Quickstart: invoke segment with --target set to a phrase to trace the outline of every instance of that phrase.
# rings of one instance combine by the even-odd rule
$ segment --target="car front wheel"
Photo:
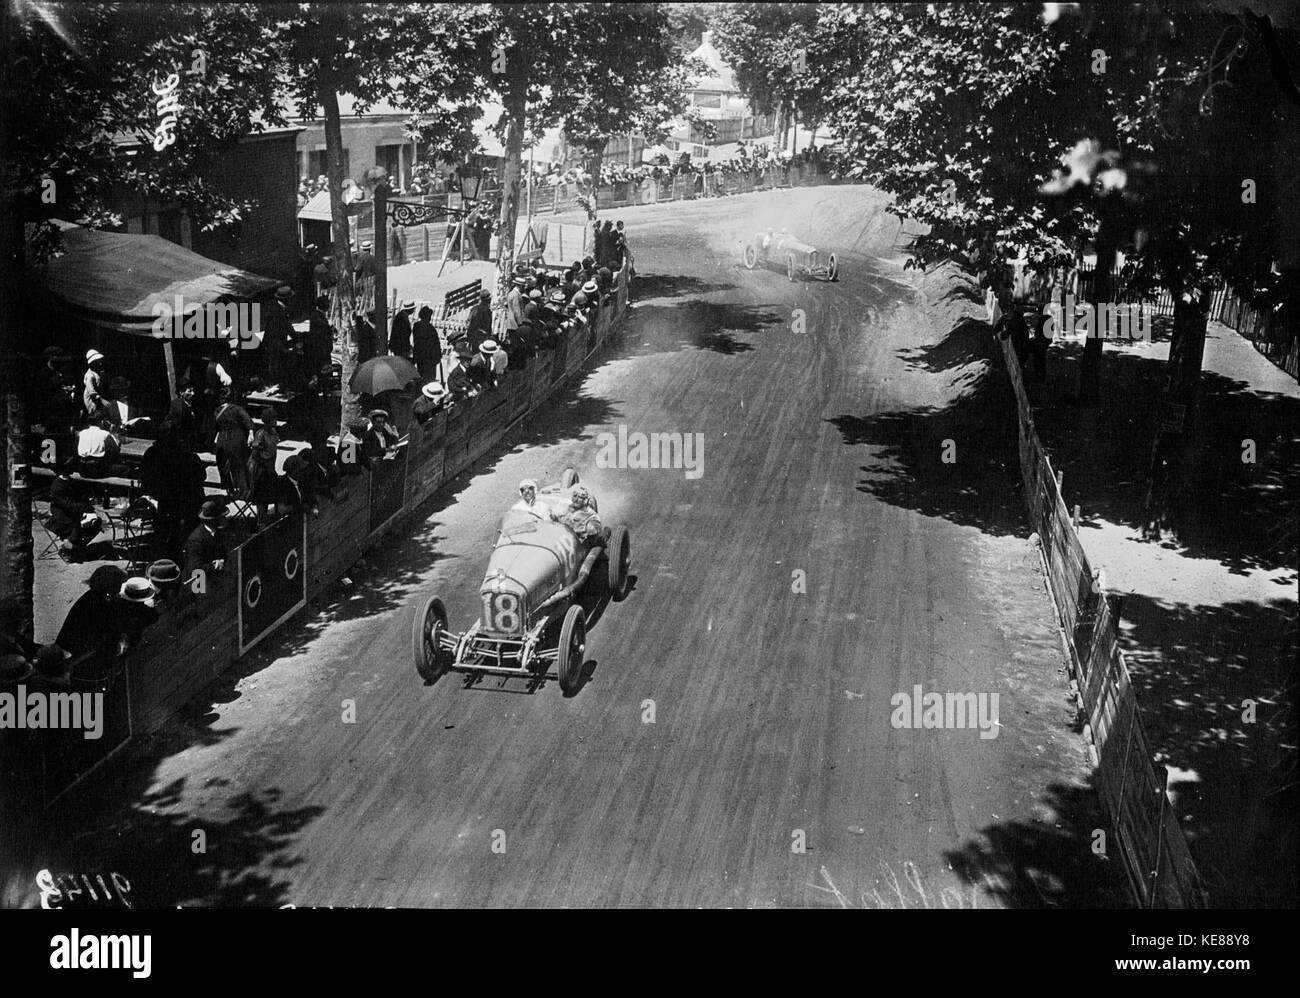
[[[787,264],[787,274],[790,282],[796,282],[797,278],[797,271],[793,255],[788,255],[786,260]]]
[[[569,696],[577,692],[585,659],[585,637],[586,629],[584,612],[580,606],[574,604],[567,611],[562,624],[556,658],[558,676],[562,691]]]
[[[439,638],[448,631],[448,617],[444,606],[439,598],[431,596],[418,609],[412,624],[412,647],[416,672],[430,685],[447,672],[450,662],[448,653],[441,647]]]

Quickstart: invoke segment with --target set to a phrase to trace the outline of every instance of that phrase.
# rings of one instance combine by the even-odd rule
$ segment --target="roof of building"
[[[700,59],[709,68],[709,74],[694,81],[693,89],[697,91],[716,92],[738,92],[733,70],[724,60],[720,52],[712,43],[712,31],[704,31],[701,44],[691,54],[692,58]]]

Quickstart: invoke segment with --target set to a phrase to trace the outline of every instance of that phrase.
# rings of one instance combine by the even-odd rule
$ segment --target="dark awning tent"
[[[280,282],[207,258],[157,235],[133,234],[93,230],[58,220],[63,254],[49,260],[37,279],[48,338],[77,352],[93,346],[108,356],[110,373],[129,375],[136,387],[137,402],[161,404],[171,395],[178,371],[212,349],[212,341],[154,338],[157,304],[174,311],[179,297],[183,312],[215,303],[265,300]],[[112,333],[128,334],[126,339],[111,337]]]
[[[151,337],[157,303],[172,309],[178,296],[187,308],[225,301],[250,301],[263,297],[280,282],[214,261],[159,236],[98,231],[59,221],[64,254],[48,262],[40,282],[55,308],[79,320],[123,332]]]

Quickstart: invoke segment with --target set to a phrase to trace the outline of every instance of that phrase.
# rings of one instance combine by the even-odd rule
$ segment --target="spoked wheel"
[[[787,255],[786,261],[787,263],[787,274],[790,282],[796,282],[797,278],[797,271],[793,255]]]
[[[756,247],[752,244],[746,244],[742,252],[742,262],[746,268],[752,270],[757,265],[757,252]]]
[[[606,551],[609,592],[614,600],[621,600],[626,594],[626,590],[630,560],[630,539],[626,526],[616,525],[612,530]]]
[[[833,282],[838,280],[838,263],[836,255],[830,252],[828,264],[828,280]]]
[[[563,620],[557,650],[556,662],[560,685],[563,692],[571,695],[577,692],[585,659],[585,642],[586,628],[584,612],[580,606],[574,605],[569,608]]]
[[[439,637],[448,631],[448,618],[445,608],[440,599],[431,596],[421,605],[414,618],[412,628],[412,648],[416,670],[422,679],[431,684],[445,674],[450,664],[450,656],[440,646]]]
[[[580,482],[578,473],[571,467],[567,467],[563,472],[560,483],[562,488],[567,489]]]

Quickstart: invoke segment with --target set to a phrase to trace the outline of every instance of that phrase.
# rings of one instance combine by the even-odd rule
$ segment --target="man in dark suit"
[[[414,310],[416,303],[412,300],[404,300],[392,320],[387,346],[389,354],[409,359],[411,355],[412,325],[410,317]]]
[[[468,336],[471,348],[477,352],[481,343],[492,336],[492,320],[491,297],[490,291],[485,290],[480,292],[479,303],[471,310],[468,320]]]
[[[282,516],[298,512],[320,513],[314,494],[307,488],[308,464],[299,454],[289,455],[285,462],[283,474],[277,477],[275,500],[278,514]]]
[[[373,280],[377,272],[377,263],[372,254],[372,242],[364,241],[361,245],[361,249],[354,263],[354,275],[357,280]]]
[[[177,394],[170,404],[163,425],[172,427],[175,432],[178,445],[184,449],[193,453],[199,450],[197,415],[194,408],[195,389],[187,375],[183,375],[177,382],[176,388]]]
[[[374,460],[382,459],[391,447],[395,446],[400,438],[396,430],[388,425],[388,413],[381,409],[372,409],[369,414],[369,423],[361,439],[360,464],[369,468]]]
[[[158,536],[168,554],[173,556],[180,552],[183,541],[196,524],[199,509],[204,499],[205,467],[196,454],[180,447],[173,429],[165,426],[157,440],[143,455],[139,471],[141,490],[158,502]]]
[[[117,642],[123,632],[118,594],[127,577],[122,569],[113,565],[103,565],[96,569],[87,580],[87,592],[83,593],[68,611],[55,642],[57,646],[74,658],[86,654],[115,654]]]
[[[284,284],[276,290],[274,303],[269,308],[264,325],[264,333],[260,348],[266,368],[268,383],[275,384],[282,382],[290,375],[289,366],[291,344],[294,332],[289,311],[293,296],[292,288]]]
[[[426,382],[434,379],[439,368],[440,348],[437,332],[431,320],[434,311],[426,305],[420,309],[419,318],[412,329],[413,343],[413,361],[421,376]]]
[[[222,571],[227,555],[227,547],[221,535],[226,525],[227,513],[224,503],[218,499],[209,499],[204,502],[199,512],[199,524],[188,537],[184,548],[183,573],[189,579],[197,569],[206,572]]]
[[[305,347],[310,370],[313,375],[323,367],[331,363],[334,340],[334,332],[327,316],[328,296],[320,296],[310,314],[308,329],[306,336]]]

